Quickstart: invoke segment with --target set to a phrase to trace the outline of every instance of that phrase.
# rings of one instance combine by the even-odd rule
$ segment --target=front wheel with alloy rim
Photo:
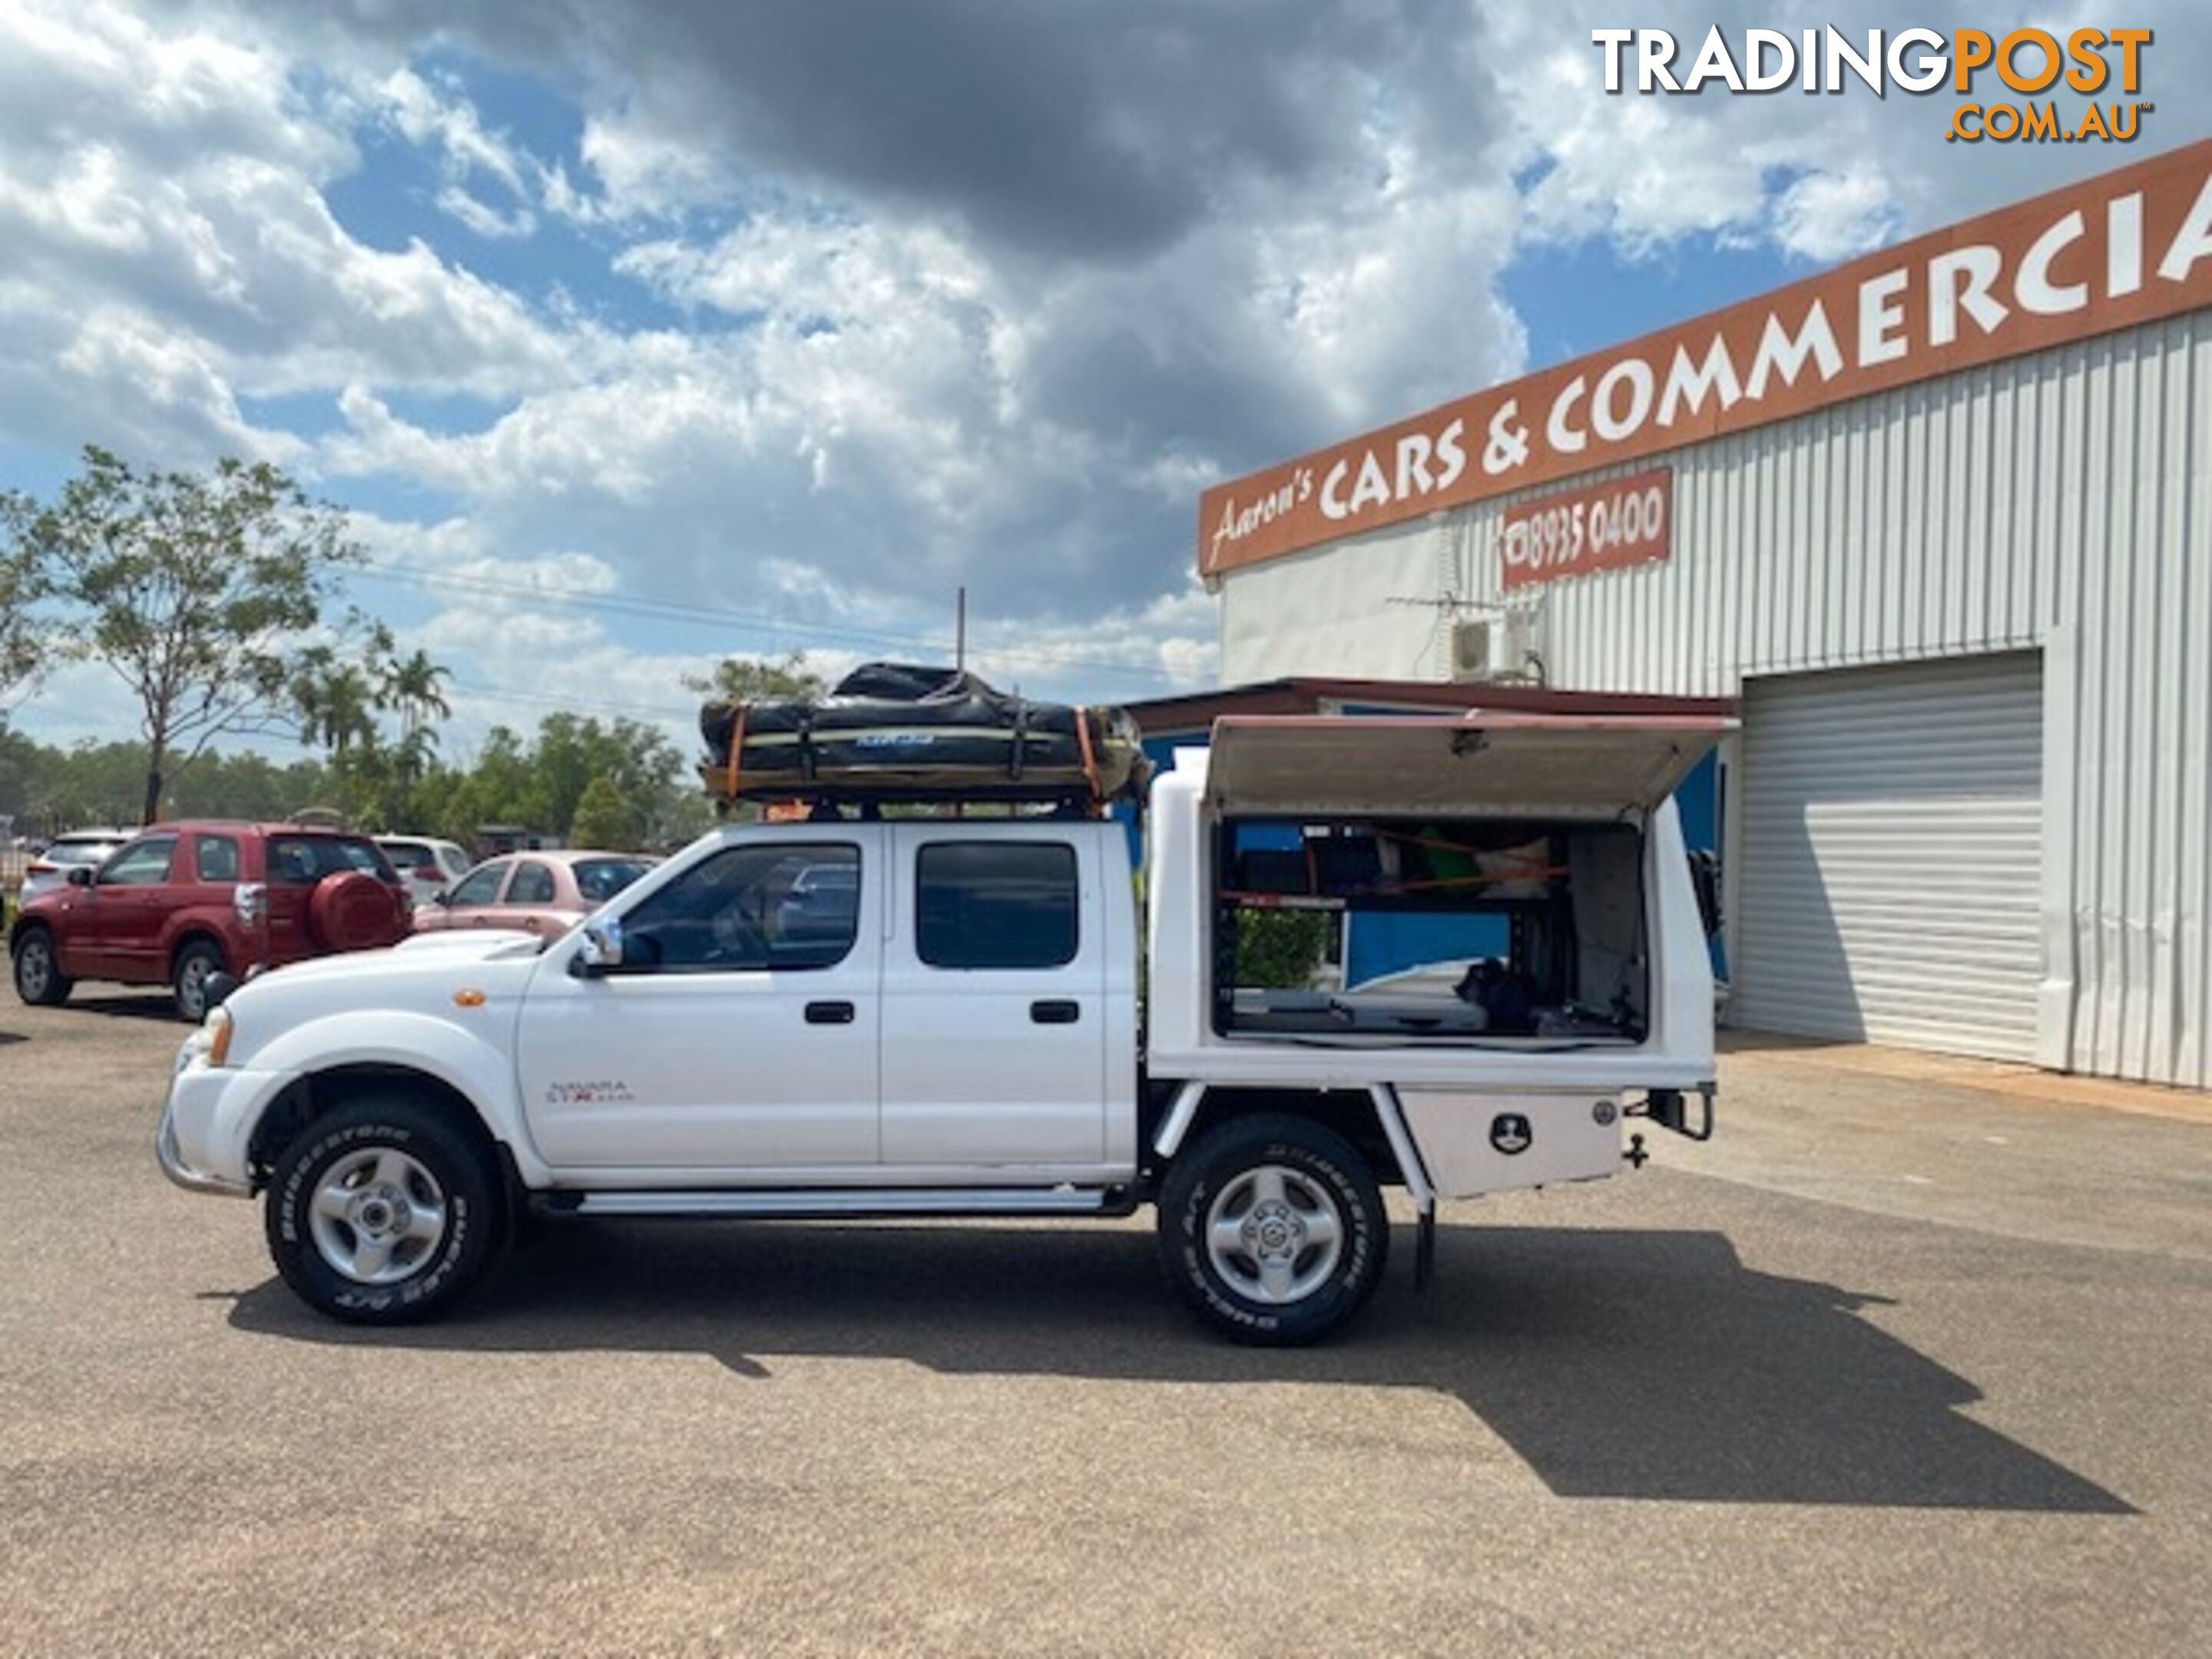
[[[413,1098],[359,1099],[311,1123],[279,1158],[266,1200],[265,1225],[271,1257],[288,1285],[312,1306],[342,1321],[366,1324],[394,1324],[434,1318],[462,1297],[492,1261],[497,1243],[498,1205],[491,1159],[463,1128]]]
[[[176,956],[173,977],[173,998],[180,1017],[197,1024],[207,1013],[208,982],[211,976],[223,969],[223,960],[219,948],[206,940],[197,940],[186,945]]]
[[[13,967],[15,987],[20,999],[27,1005],[56,1006],[67,1000],[74,982],[60,971],[51,933],[42,927],[33,927],[24,931],[15,945]]]
[[[1285,1115],[1233,1119],[1183,1152],[1170,1169],[1158,1199],[1158,1239],[1163,1267],[1186,1302],[1203,1322],[1237,1340],[1257,1345],[1292,1346],[1316,1341],[1353,1317],[1375,1290],[1387,1255],[1389,1232],[1378,1183],[1365,1159],[1341,1137],[1319,1124]]]

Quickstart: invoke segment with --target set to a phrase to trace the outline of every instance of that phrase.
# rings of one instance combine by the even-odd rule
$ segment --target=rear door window
[[[518,866],[506,896],[506,902],[519,905],[548,905],[556,902],[556,883],[551,870],[541,862],[525,861]]]
[[[918,850],[916,953],[928,966],[964,969],[1034,969],[1061,967],[1073,961],[1079,950],[1079,884],[1074,848],[1061,843],[931,842]]]
[[[328,835],[289,836],[272,836],[268,846],[270,879],[283,883],[313,885],[328,875],[359,872],[396,884],[397,875],[381,851],[371,841]]]

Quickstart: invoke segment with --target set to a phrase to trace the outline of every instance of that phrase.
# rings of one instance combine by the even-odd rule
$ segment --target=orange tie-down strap
[[[1101,779],[1093,749],[1090,731],[1087,707],[1079,706],[1075,711],[1075,723],[1082,765],[1094,803],[1102,796]]]
[[[742,750],[749,704],[740,703],[736,707],[726,764],[726,794],[733,799],[738,796],[742,777]]]

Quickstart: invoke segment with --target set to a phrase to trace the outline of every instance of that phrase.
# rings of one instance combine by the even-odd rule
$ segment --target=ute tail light
[[[249,927],[258,927],[266,918],[268,906],[266,884],[259,882],[240,882],[234,889],[234,906],[240,924]]]

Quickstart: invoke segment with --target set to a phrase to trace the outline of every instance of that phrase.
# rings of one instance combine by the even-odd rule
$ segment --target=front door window
[[[854,945],[857,927],[860,867],[856,847],[823,844],[738,846],[715,854],[640,903],[624,920],[625,949],[640,965],[663,972],[820,970],[842,962]]]
[[[155,886],[167,881],[175,844],[174,836],[147,837],[118,852],[100,872],[98,880],[101,886]]]

